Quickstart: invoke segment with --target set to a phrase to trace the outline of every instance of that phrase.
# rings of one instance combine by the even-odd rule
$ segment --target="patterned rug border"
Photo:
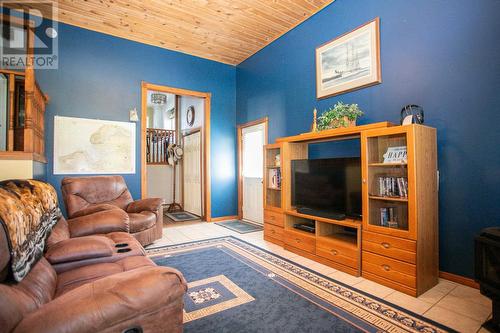
[[[427,318],[422,315],[415,313],[400,306],[387,301],[355,287],[327,276],[286,258],[237,237],[231,235],[192,241],[177,244],[153,246],[146,248],[147,256],[152,257],[161,256],[160,251],[188,249],[194,246],[212,245],[227,242],[234,246],[245,245],[247,251],[254,249],[263,252],[272,257],[277,258],[310,274],[321,278],[329,282],[342,287],[352,292],[363,296],[379,303],[387,307],[401,312],[400,317],[411,317],[417,322],[419,321],[423,329],[419,330],[408,326],[404,321],[399,322],[407,329],[416,332],[435,332],[432,330],[426,330],[426,326],[434,326],[438,333],[441,329],[444,332],[458,332],[444,325]],[[388,320],[394,320],[399,316],[394,310],[387,313],[380,313],[386,316]],[[312,285],[318,285],[323,286],[317,281],[307,280]],[[365,305],[358,302],[353,294],[352,298],[358,306]],[[333,293],[336,291],[328,290]],[[255,255],[255,252],[249,252]],[[369,309],[375,310],[373,307]],[[267,260],[265,257],[263,260]]]

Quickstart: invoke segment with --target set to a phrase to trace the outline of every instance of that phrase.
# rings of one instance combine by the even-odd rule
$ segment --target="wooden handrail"
[[[146,160],[147,164],[164,165],[168,165],[168,157],[167,150],[169,144],[175,143],[175,130],[167,130],[163,129],[147,128],[146,135]]]
[[[1,69],[0,67],[0,73],[5,74],[10,74],[22,76],[25,76],[25,72],[23,71],[19,71],[13,70]]]

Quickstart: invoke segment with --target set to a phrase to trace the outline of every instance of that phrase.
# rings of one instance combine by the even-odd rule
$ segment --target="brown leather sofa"
[[[67,177],[63,179],[61,188],[65,205],[69,219],[80,217],[104,211],[118,208],[123,210],[127,213],[129,218],[128,231],[143,245],[147,245],[162,237],[163,220],[162,199],[156,198],[150,198],[134,201],[122,176],[92,176],[90,177]],[[97,224],[102,222],[105,223],[105,218],[102,219],[93,219]],[[102,213],[103,217],[107,213]]]
[[[111,214],[107,212],[106,220],[97,223],[92,216],[96,213],[67,221],[61,217],[53,228],[47,243],[45,256],[40,259],[20,282],[15,282],[10,273],[10,253],[8,237],[4,229],[0,225],[0,332],[43,332],[57,333],[80,332],[125,332],[129,333],[150,332],[182,332],[183,314],[183,296],[186,290],[186,283],[181,273],[172,268],[156,266],[150,259],[144,256],[142,247],[128,233],[120,232],[128,224],[128,215],[116,208]],[[127,243],[126,248],[132,248],[125,253],[116,252],[122,243]],[[109,251],[102,255],[103,248]]]

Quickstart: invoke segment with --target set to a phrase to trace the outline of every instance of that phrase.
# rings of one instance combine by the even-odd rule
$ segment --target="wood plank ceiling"
[[[316,13],[335,0],[56,0],[58,20],[68,24],[135,41],[234,65],[238,64]],[[43,3],[35,4],[30,0],[29,7],[37,9],[45,15],[49,6]]]

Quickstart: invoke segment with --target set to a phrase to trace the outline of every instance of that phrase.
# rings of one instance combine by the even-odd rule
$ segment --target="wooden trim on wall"
[[[147,198],[147,175],[146,152],[146,134],[147,126],[146,122],[147,116],[147,91],[152,90],[177,95],[204,98],[205,114],[202,133],[202,138],[204,146],[204,156],[203,160],[204,166],[204,202],[204,216],[201,217],[210,222],[211,216],[211,192],[210,188],[211,184],[210,161],[210,117],[211,93],[207,92],[201,92],[178,88],[149,83],[142,81],[141,84],[141,166],[141,198]]]
[[[238,169],[237,171],[238,173],[238,218],[241,219],[243,218],[242,213],[242,203],[243,199],[242,188],[242,144],[242,132],[243,128],[245,128],[261,124],[263,123],[265,128],[264,132],[264,145],[268,144],[268,117],[264,117],[256,120],[241,124],[237,126],[237,147]]]
[[[207,222],[209,222],[212,220],[211,215],[211,169],[210,160],[211,146],[210,142],[211,134],[211,123],[210,119],[211,109],[211,94],[206,92],[205,101],[205,110],[202,135],[202,139],[204,144],[204,168],[205,172],[204,183],[204,217]]]
[[[0,160],[31,160],[43,163],[47,163],[47,159],[44,156],[37,153],[28,152],[20,151],[0,151]]]
[[[209,222],[217,222],[229,220],[234,220],[238,219],[238,216],[234,215],[230,215],[232,216],[226,216],[211,218],[211,221]]]
[[[440,271],[439,273],[439,277],[440,277],[447,280],[460,284],[477,289],[479,289],[479,283],[477,283],[474,279],[446,272]]]

